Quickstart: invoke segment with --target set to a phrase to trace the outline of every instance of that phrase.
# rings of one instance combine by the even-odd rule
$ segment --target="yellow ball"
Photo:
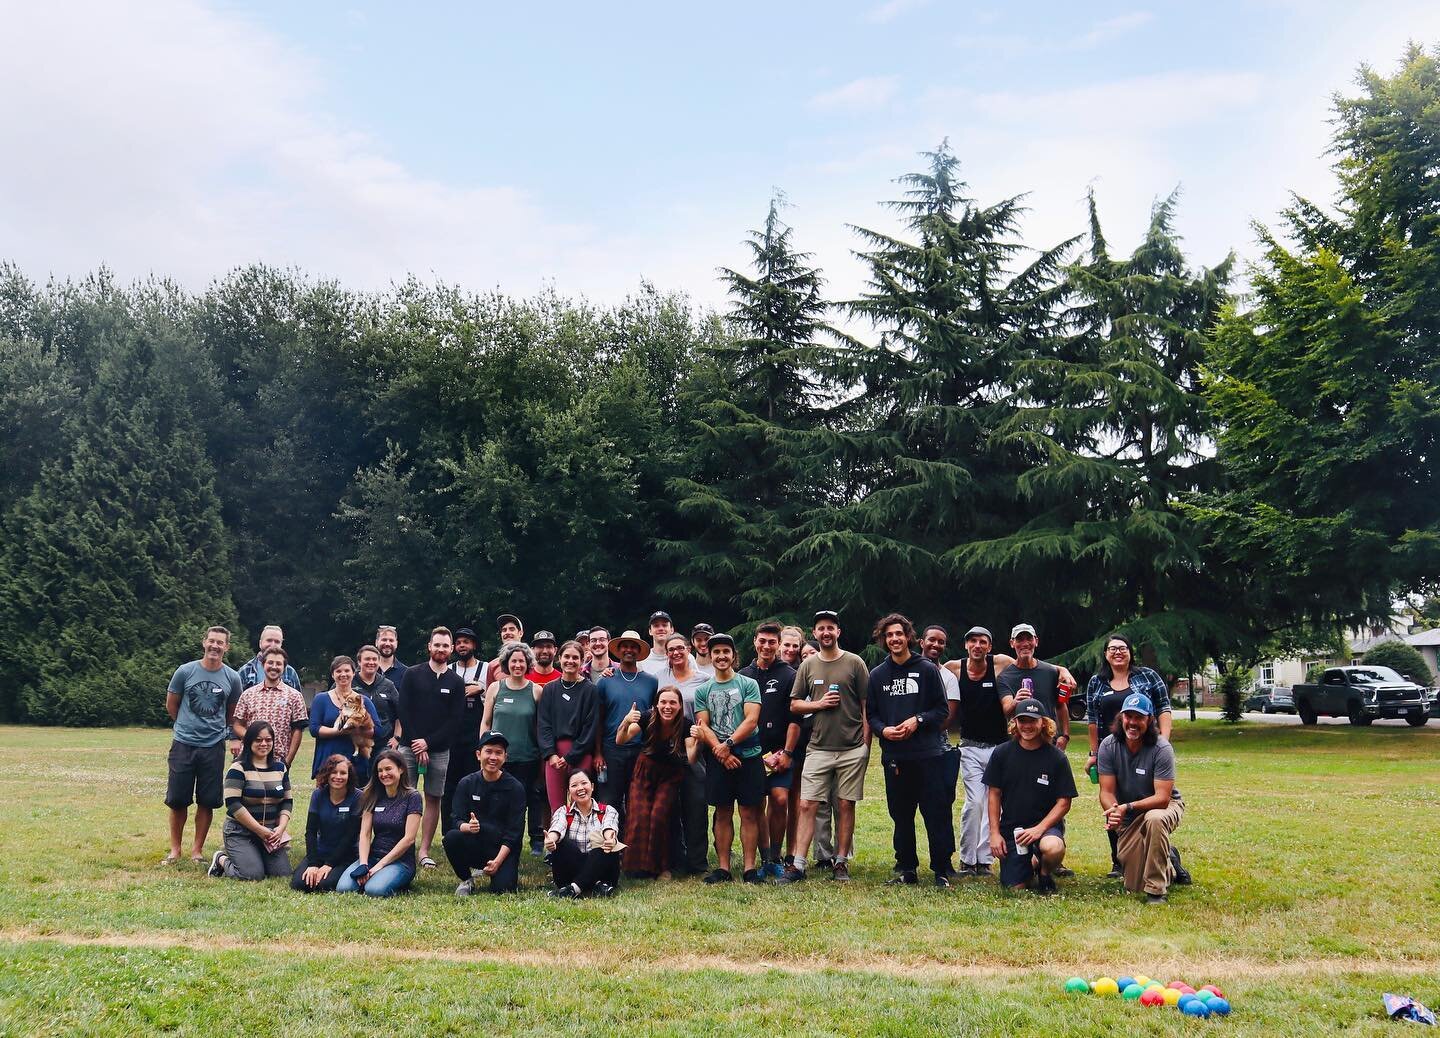
[[[1133,979],[1143,989],[1149,985],[1149,984],[1152,979],[1142,974],[1136,974]]]
[[[1107,977],[1102,977],[1094,982],[1092,986],[1092,990],[1096,995],[1105,996],[1115,996],[1119,994],[1119,990],[1117,982],[1113,978]]]
[[[1162,982],[1152,979],[1142,985],[1145,989],[1164,988],[1165,986]]]
[[[1164,1004],[1168,1006],[1174,1006],[1178,1004],[1181,994],[1178,990],[1166,988],[1161,992],[1164,999]]]

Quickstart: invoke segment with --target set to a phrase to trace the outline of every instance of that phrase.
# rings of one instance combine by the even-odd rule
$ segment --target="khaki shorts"
[[[831,750],[817,749],[812,745],[807,749],[800,786],[800,795],[803,800],[828,801],[833,782],[837,796],[842,800],[859,801],[864,799],[864,781],[868,763],[869,745],[862,745],[846,750]]]

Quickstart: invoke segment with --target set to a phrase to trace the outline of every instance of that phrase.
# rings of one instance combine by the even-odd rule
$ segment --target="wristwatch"
[[[733,749],[734,745],[733,741],[731,737],[726,737],[723,741],[723,745],[729,749]]]

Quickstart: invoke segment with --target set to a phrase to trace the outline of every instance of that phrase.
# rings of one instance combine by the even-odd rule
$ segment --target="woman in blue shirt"
[[[316,779],[316,788],[311,794],[305,834],[306,856],[293,871],[291,889],[303,892],[334,891],[345,866],[357,860],[360,823],[360,794],[356,788],[355,771],[347,757],[333,753],[321,767]]]
[[[354,661],[348,656],[336,656],[331,664],[332,688],[316,696],[311,706],[309,728],[316,742],[312,767],[312,778],[318,776],[322,764],[333,754],[338,754],[350,761],[355,771],[357,784],[364,784],[369,777],[374,736],[379,727],[380,719],[372,700],[352,686],[356,671]],[[347,700],[357,696],[370,719],[369,727],[344,724],[342,720]]]

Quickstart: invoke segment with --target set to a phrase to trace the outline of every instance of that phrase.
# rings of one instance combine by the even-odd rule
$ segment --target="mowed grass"
[[[1080,751],[1071,755],[1082,794],[1070,816],[1070,863],[1080,874],[1048,901],[1001,892],[993,882],[963,881],[955,891],[884,887],[892,862],[881,775],[873,768],[861,810],[853,884],[843,887],[821,878],[790,888],[705,887],[696,881],[628,884],[614,901],[558,903],[544,897],[542,865],[525,855],[520,896],[455,899],[449,868],[421,877],[417,892],[391,901],[292,894],[283,883],[245,884],[207,879],[199,866],[163,867],[166,731],[0,728],[0,1034],[204,1033],[243,1020],[251,1033],[349,1034],[387,1026],[399,1033],[462,1033],[487,1025],[511,1033],[589,1033],[613,1025],[642,1033],[1023,1034],[1171,1033],[1195,1025],[1174,1013],[1061,994],[1065,976],[1131,973],[1221,985],[1235,998],[1236,1014],[1209,1025],[1257,1035],[1386,1028],[1378,997],[1388,989],[1440,1003],[1440,877],[1435,866],[1440,730],[1252,727],[1178,724],[1175,738],[1188,814],[1177,838],[1197,885],[1173,890],[1169,906],[1147,907],[1104,878],[1109,854]],[[237,1012],[245,991],[282,992],[260,1013]],[[293,829],[303,834],[303,788]]]

